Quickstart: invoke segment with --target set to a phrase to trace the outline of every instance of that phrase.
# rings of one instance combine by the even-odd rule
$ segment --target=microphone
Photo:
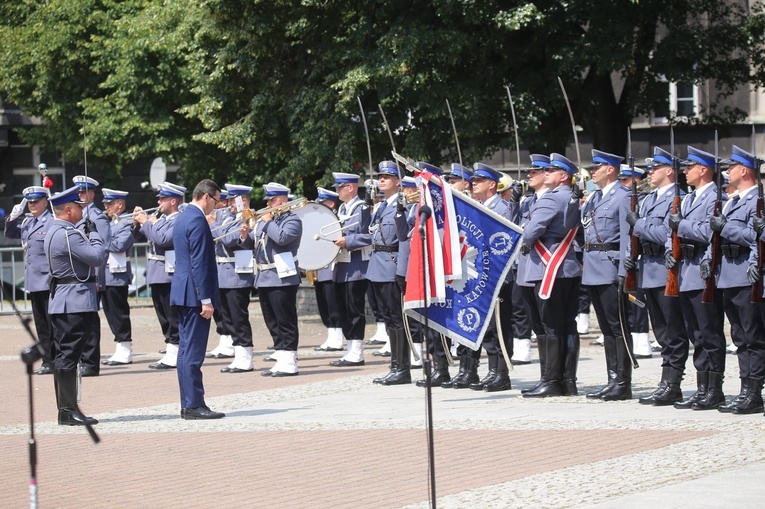
[[[426,224],[427,220],[431,217],[432,213],[431,208],[426,205],[421,205],[419,211],[419,218],[420,222],[419,227],[420,234],[424,234],[426,230]]]

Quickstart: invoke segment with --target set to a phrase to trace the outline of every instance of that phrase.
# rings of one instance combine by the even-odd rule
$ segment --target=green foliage
[[[722,100],[744,83],[765,83],[761,42],[765,27],[760,5],[747,15],[734,3],[711,0],[613,0],[527,1],[459,0],[366,2],[305,0],[18,0],[0,5],[0,55],[7,66],[0,78],[1,93],[46,123],[24,134],[28,141],[64,153],[68,162],[81,159],[83,131],[88,135],[89,159],[115,170],[137,158],[160,156],[181,164],[186,183],[205,177],[257,185],[274,179],[299,189],[330,181],[330,171],[366,171],[368,158],[357,98],[364,103],[374,161],[390,158],[390,143],[377,106],[382,105],[393,130],[397,150],[410,157],[439,164],[458,159],[445,99],[452,105],[465,165],[485,157],[500,147],[515,147],[505,86],[511,84],[522,142],[535,151],[562,150],[570,136],[570,124],[556,76],[563,78],[579,123],[602,149],[623,152],[627,125],[635,115],[650,112],[666,101],[666,80],[700,83],[711,79]],[[722,123],[737,120],[742,112],[721,103],[688,122]]]

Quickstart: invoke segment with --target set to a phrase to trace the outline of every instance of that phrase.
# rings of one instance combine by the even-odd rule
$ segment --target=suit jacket
[[[649,243],[665,246],[668,238],[671,238],[671,230],[668,224],[668,215],[670,214],[674,197],[674,185],[659,194],[659,190],[651,192],[643,202],[640,208],[640,219],[635,225],[633,231],[641,243]],[[645,289],[665,287],[667,279],[667,270],[664,264],[664,252],[657,255],[650,255],[644,251],[639,257],[638,286]],[[686,194],[681,191],[682,195]]]
[[[147,241],[148,243],[147,254],[148,258],[146,280],[148,285],[157,284],[169,284],[172,280],[172,273],[167,273],[165,269],[165,255],[167,250],[173,250],[173,230],[176,220],[181,213],[177,212],[167,216],[163,214],[153,225],[150,221],[146,221],[143,225],[138,225],[132,229],[135,240],[140,242]],[[153,258],[158,257],[162,259]]]
[[[679,288],[680,292],[703,290],[706,284],[700,275],[699,266],[705,255],[705,249],[709,245],[712,233],[709,224],[709,217],[713,214],[717,191],[717,185],[712,183],[697,196],[693,193],[686,195],[681,208],[683,218],[678,225],[678,234],[681,239],[681,243],[692,243],[701,247],[696,255],[691,258],[680,258],[679,277]],[[667,249],[671,248],[671,238],[668,238],[665,245]],[[727,197],[723,192],[722,198],[727,201]]]
[[[54,217],[50,210],[45,210],[36,221],[32,215],[22,216],[12,221],[8,220],[5,226],[5,236],[12,239],[21,238],[25,256],[25,289],[30,292],[48,291],[50,282],[49,265],[45,255],[44,242]]]
[[[529,213],[522,239],[523,244],[529,247],[530,251],[524,262],[523,273],[521,273],[522,265],[519,261],[519,276],[526,286],[533,286],[527,283],[541,281],[544,274],[545,266],[541,258],[534,248],[535,241],[539,241],[551,251],[556,250],[562,240],[571,230],[579,225],[578,204],[572,197],[571,189],[566,186],[560,186],[552,190],[547,191],[533,206],[533,214]],[[572,245],[556,275],[556,279],[577,277],[581,275],[581,268]]]
[[[750,249],[755,240],[755,234],[752,223],[756,213],[757,190],[755,186],[742,198],[738,199],[734,198],[729,200],[722,209],[727,221],[720,233],[721,245],[730,244],[739,246],[739,255],[733,259],[723,255],[718,266],[716,285],[718,289],[745,287],[751,286],[746,273],[749,265]],[[711,245],[707,250],[706,257],[711,258]]]
[[[295,213],[286,213],[278,216],[266,223],[259,221],[254,232],[249,233],[256,239],[255,250],[255,263],[259,265],[269,265],[274,263],[276,253],[291,253],[293,260],[297,266],[297,252],[299,248],[302,236],[302,220]],[[276,268],[258,269],[255,279],[255,287],[275,287],[299,285],[300,281],[299,271],[294,275],[283,278],[280,278]]]
[[[334,271],[334,281],[340,283],[363,280],[368,266],[368,260],[363,259],[361,249],[369,245],[369,239],[366,235],[370,224],[371,218],[369,207],[358,197],[354,197],[350,202],[341,204],[338,210],[338,216],[342,218],[347,216],[346,220],[342,221],[342,224],[349,224],[358,223],[342,231],[346,241],[346,250],[350,252],[351,258],[350,262],[336,261]],[[349,217],[348,212],[353,212]]]
[[[125,253],[129,256],[127,252],[131,249],[134,243],[134,239],[131,233],[131,224],[129,220],[122,220],[115,223],[113,221],[110,227],[110,238],[107,244],[107,251],[110,253]],[[127,257],[126,264],[126,270],[123,272],[111,272],[107,257],[105,281],[105,286],[128,286],[132,280],[132,273],[130,260]]]
[[[629,242],[629,224],[625,221],[629,208],[631,191],[616,181],[605,196],[596,191],[593,195],[582,207],[582,216],[588,225],[585,229],[585,249],[583,255],[584,266],[582,276],[582,285],[604,285],[616,283],[618,276],[624,276],[626,272],[621,263],[622,253],[627,254]],[[586,251],[586,243],[600,244],[605,243],[619,244],[617,249],[606,251]]]
[[[80,230],[66,220],[54,219],[44,242],[45,253],[50,266],[51,276],[58,278],[76,278],[82,281],[59,284],[49,300],[49,314],[59,314],[93,312],[98,312],[96,283],[85,281],[90,277],[95,275],[98,267],[103,266],[108,256],[101,238],[97,231],[90,233],[89,238]]]
[[[219,292],[214,242],[209,225],[202,210],[194,205],[190,205],[177,217],[173,230],[173,244],[176,256],[175,272],[172,277],[170,297],[170,304],[175,306],[192,307],[200,307],[202,299],[211,299],[212,303],[216,309],[219,305]]]

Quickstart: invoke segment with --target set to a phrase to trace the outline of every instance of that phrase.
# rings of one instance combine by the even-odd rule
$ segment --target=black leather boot
[[[667,378],[669,374],[670,367],[667,366],[662,367],[662,372],[661,379],[657,388],[650,395],[643,397],[639,398],[639,404],[649,405],[653,404],[653,398],[659,394],[663,393],[666,388],[667,382]]]
[[[509,368],[503,355],[499,355],[497,361],[497,366],[496,375],[493,380],[486,384],[483,391],[490,392],[495,392],[504,391],[512,389],[511,382],[509,375]]]
[[[568,396],[575,396],[579,394],[576,386],[578,362],[580,347],[580,340],[578,334],[567,335],[566,337],[564,352],[563,382],[562,380],[563,395]]]
[[[88,417],[82,414],[77,405],[77,374],[75,370],[64,370],[56,369],[54,375],[56,379],[56,383],[58,407],[58,425],[78,426],[85,425],[86,420],[89,424],[94,425],[98,423],[96,419]]]
[[[669,367],[663,390],[659,393],[654,395],[650,403],[655,406],[669,406],[682,401],[682,396],[681,383],[683,376],[683,371],[670,367]]]
[[[450,379],[448,367],[449,367],[446,357],[434,356],[434,366],[431,375],[431,387],[440,387],[444,382],[448,382]],[[416,382],[416,386],[421,387],[427,387],[427,380],[423,379]]]
[[[411,383],[411,374],[410,370],[411,364],[411,350],[408,340],[405,335],[405,331],[402,327],[401,329],[393,329],[393,334],[396,338],[397,352],[397,369],[388,377],[382,380],[381,384],[386,386],[407,384]]]
[[[502,355],[487,355],[488,359],[488,365],[489,369],[487,373],[484,378],[479,381],[475,383],[470,384],[470,389],[474,390],[479,391],[483,390],[487,384],[491,383],[497,375],[497,369],[499,357]]]
[[[709,379],[707,391],[705,397],[693,403],[691,407],[694,410],[708,410],[717,409],[720,405],[726,402],[722,387],[724,377],[723,373],[713,372],[709,372]]]
[[[561,339],[556,336],[546,336],[545,341],[546,362],[545,367],[545,373],[543,382],[535,389],[523,394],[523,398],[540,398],[558,396],[563,396],[563,390],[561,382],[562,372],[562,364],[563,360],[561,357],[562,350],[560,347]]]
[[[599,390],[586,395],[586,398],[591,399],[601,399],[603,395],[611,391],[611,390],[616,383],[617,375],[617,356],[615,348],[613,348],[609,342],[614,342],[614,338],[610,338],[604,337],[604,343],[605,357],[607,370],[608,380],[607,384]],[[609,344],[608,348],[605,344]]]
[[[535,385],[530,388],[521,389],[521,394],[525,394],[531,391],[535,390],[544,382],[545,376],[545,370],[546,350],[545,352],[546,344],[546,336],[542,335],[537,335],[537,344],[540,368],[540,379]]]
[[[391,353],[390,370],[387,374],[382,377],[377,378],[373,379],[373,384],[382,384],[384,380],[393,375],[397,371],[398,361],[397,348],[396,343],[397,339],[391,331],[387,331],[389,336]]]
[[[454,384],[453,388],[458,389],[464,389],[470,387],[470,385],[480,381],[477,373],[478,367],[479,359],[468,354],[466,356],[466,371],[464,377]]]
[[[617,376],[616,383],[611,390],[601,396],[602,401],[618,401],[632,399],[631,383],[632,363],[629,354],[632,350],[632,342],[630,334],[626,342],[620,338],[614,338],[614,345],[616,352],[616,356],[617,364],[616,368]]]
[[[747,394],[740,404],[734,408],[732,413],[740,415],[743,414],[750,414],[763,412],[764,407],[762,395],[763,379],[756,379],[750,378],[749,381]]]
[[[465,376],[467,363],[466,362],[467,355],[463,355],[458,358],[460,363],[458,373],[452,378],[442,383],[441,386],[443,388],[453,388],[456,383],[457,383]]]
[[[742,401],[746,398],[749,388],[749,378],[740,378],[740,393],[731,400],[731,402],[720,406],[716,409],[720,412],[725,413],[732,413],[733,409]]]
[[[697,389],[695,393],[688,398],[679,402],[674,403],[674,407],[678,409],[690,409],[694,403],[703,399],[706,395],[709,382],[709,372],[697,372]]]

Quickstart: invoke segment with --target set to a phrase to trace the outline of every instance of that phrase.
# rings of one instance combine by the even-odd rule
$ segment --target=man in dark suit
[[[205,358],[211,320],[215,307],[219,306],[219,292],[214,242],[206,216],[212,212],[220,198],[220,188],[214,181],[206,179],[199,182],[194,190],[191,205],[177,218],[173,234],[173,242],[176,257],[175,270],[171,285],[170,304],[178,310],[180,337],[177,364],[181,401],[181,417],[186,420],[223,418],[225,414],[211,410],[205,404],[201,367]]]

